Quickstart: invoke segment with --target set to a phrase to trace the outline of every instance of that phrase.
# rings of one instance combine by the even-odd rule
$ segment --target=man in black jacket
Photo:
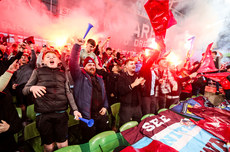
[[[153,50],[151,56],[148,56],[144,57],[144,59],[142,67],[139,74],[141,76],[146,80],[144,87],[142,89],[142,113],[143,115],[153,113],[153,114],[157,114],[157,109],[158,111],[159,106],[156,100],[155,93],[155,82],[156,76],[154,70],[152,69],[151,68],[154,62],[155,61],[156,61],[160,53],[161,52],[157,50]]]
[[[125,63],[126,72],[122,73],[118,81],[118,88],[121,100],[121,104],[119,113],[120,119],[120,126],[127,122],[132,120],[140,122],[142,116],[141,107],[141,86],[143,86],[145,82],[145,79],[141,77],[139,79],[135,71],[135,67],[136,69],[135,62],[133,59],[128,59]]]
[[[14,138],[14,134],[18,132],[22,129],[22,124],[20,118],[19,118],[16,110],[12,102],[5,100],[7,95],[4,95],[1,91],[0,103],[0,151],[4,151],[6,152],[15,150],[17,146],[15,141]]]
[[[14,134],[18,132],[22,129],[22,123],[12,102],[10,102],[8,97],[11,94],[0,92],[0,151],[9,152],[15,151],[17,146],[14,138]],[[14,72],[18,69],[18,64],[17,66],[16,60],[8,69],[3,76],[5,77],[5,81],[9,81],[9,80]],[[1,89],[2,91],[6,85],[0,83]]]

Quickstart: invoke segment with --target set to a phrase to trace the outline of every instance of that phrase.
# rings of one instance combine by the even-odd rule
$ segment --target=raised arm
[[[66,70],[68,66],[65,60],[66,56],[66,52],[64,50],[61,55],[61,60],[62,64],[65,69]]]
[[[69,66],[70,68],[70,72],[74,81],[77,79],[81,72],[79,61],[80,55],[81,45],[84,44],[84,40],[80,39],[78,39],[76,43],[75,45],[74,43],[74,45],[71,52],[70,58],[70,62]]]
[[[36,66],[36,55],[34,49],[33,44],[30,44],[29,46],[31,49],[31,59],[29,63],[30,67],[32,67],[34,69]]]
[[[42,58],[43,54],[46,49],[46,48],[43,47],[40,51],[39,55],[37,56],[37,60],[36,61],[37,67],[41,67],[42,65]]]
[[[104,48],[107,43],[110,39],[112,37],[108,37],[103,43],[100,47],[99,45],[99,50],[102,56],[103,51],[104,53]]]
[[[217,51],[219,54],[220,55],[220,59],[224,58],[223,57],[223,54],[219,51]]]
[[[10,66],[15,60],[19,60],[23,54],[26,46],[26,44],[24,43],[20,44],[19,43],[18,52],[15,56],[16,57],[12,57],[7,61],[7,65]]]
[[[6,70],[4,74],[0,76],[0,91],[3,91],[8,84],[14,72],[17,71],[18,67],[19,69],[19,64],[16,62],[19,60],[15,60],[14,63],[11,64],[7,71]]]
[[[157,60],[160,54],[160,53],[161,52],[156,50],[150,57],[144,59],[143,64],[142,68],[141,66],[140,74],[138,75],[143,76],[144,76],[146,71],[151,70],[149,69],[153,66],[152,65],[154,62],[155,61]]]

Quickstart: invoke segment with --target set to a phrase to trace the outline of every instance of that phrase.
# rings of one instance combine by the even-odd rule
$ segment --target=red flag
[[[169,0],[149,0],[144,6],[147,13],[150,19],[150,21],[154,30],[155,34],[156,35],[165,37],[167,26],[168,28],[169,17],[170,19],[169,12]]]
[[[155,140],[153,140],[148,146],[138,149],[134,148],[131,146],[129,146],[122,150],[121,152],[178,152],[178,151],[171,147],[159,141]]]
[[[178,23],[177,22],[175,18],[174,17],[173,13],[172,13],[170,9],[169,14],[169,19],[167,28],[169,28],[174,25]]]
[[[218,71],[218,69],[216,69],[214,63],[213,58],[211,52],[211,48],[213,44],[213,42],[209,44],[207,48],[205,53],[203,62],[200,67],[198,71],[196,72],[200,73],[211,72]]]
[[[201,107],[197,108],[189,108],[189,112],[190,111],[196,115],[201,117],[205,119],[196,122],[192,120],[195,124],[206,130],[227,143],[230,143],[230,122],[229,118],[230,116],[230,112],[226,110],[219,109],[219,108],[204,107]]]
[[[227,78],[228,75],[229,77],[230,73],[228,72],[222,72],[220,73],[206,74],[204,76],[220,83],[224,90],[226,90],[230,89],[230,82]]]
[[[169,9],[169,0],[148,0],[148,1],[144,6],[146,11],[148,15],[152,26],[155,33],[155,40],[158,44],[160,47],[161,52],[161,56],[166,52],[166,48],[164,40],[166,33],[167,28],[168,28],[176,24],[178,24],[177,23],[172,13]]]

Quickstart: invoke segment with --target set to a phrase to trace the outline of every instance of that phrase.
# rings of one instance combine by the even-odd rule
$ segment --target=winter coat
[[[79,62],[80,52],[81,47],[77,44],[75,44],[72,49],[70,58],[70,62],[69,67],[70,65],[70,70],[74,83],[74,88],[73,92],[75,99],[76,104],[77,102],[78,109],[81,113],[83,118],[90,119],[91,117],[91,106],[93,106],[92,103],[92,87],[93,87],[90,76],[84,69],[80,68]],[[105,89],[103,80],[100,76],[96,75],[96,78],[99,82],[102,89],[102,99],[104,103],[104,107],[107,108],[108,108],[108,102]]]

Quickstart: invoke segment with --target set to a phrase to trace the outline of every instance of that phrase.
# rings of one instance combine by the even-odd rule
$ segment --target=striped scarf
[[[174,88],[178,88],[178,84],[175,80],[172,74],[169,69],[164,69],[161,76],[161,73],[160,75],[159,69],[156,69],[154,70],[156,74],[156,80],[160,81],[158,80],[163,79],[163,83],[160,84],[159,82],[157,86],[156,84],[156,94],[154,95],[159,96],[160,91],[163,94],[167,94],[171,92],[172,90],[171,86],[176,87]]]

